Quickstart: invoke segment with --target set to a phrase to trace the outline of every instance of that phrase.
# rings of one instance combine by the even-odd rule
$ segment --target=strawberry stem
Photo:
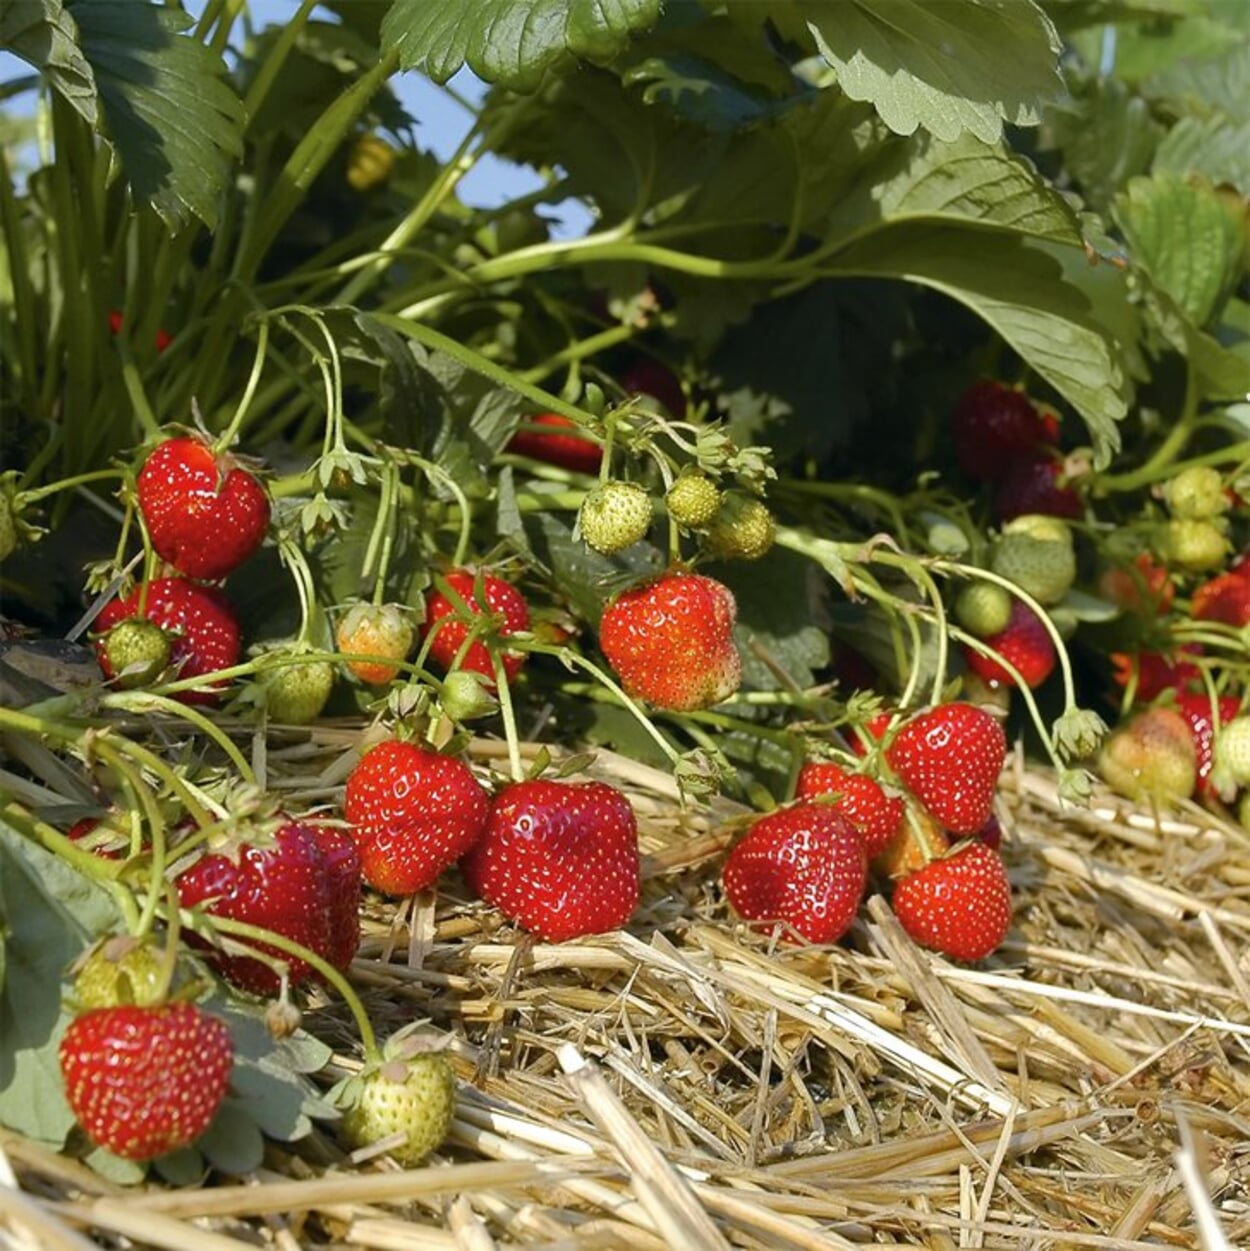
[[[229,449],[234,443],[253,401],[266,361],[269,333],[269,320],[261,318],[258,325],[257,346],[252,368],[242,396],[227,426],[211,446],[214,457]]]
[[[511,780],[516,783],[524,780],[524,768],[521,758],[519,737],[510,687],[502,653],[492,640],[487,640],[486,644],[495,674],[500,714],[502,719],[509,756],[509,769]]]
[[[32,490],[21,491],[18,496],[19,505],[25,505],[34,503],[60,491],[70,489],[93,482],[127,477],[125,471],[117,467],[78,474]]]

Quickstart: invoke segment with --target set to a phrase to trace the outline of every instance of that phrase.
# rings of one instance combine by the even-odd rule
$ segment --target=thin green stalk
[[[298,9],[281,27],[279,36],[268,53],[249,89],[244,101],[244,113],[247,120],[245,134],[255,120],[307,23],[308,19],[319,0],[303,0]]]
[[[102,707],[143,714],[154,711],[184,720],[210,738],[226,755],[245,781],[255,784],[256,780],[250,765],[233,742],[217,724],[193,707],[152,691],[116,691],[105,694],[100,701]]]
[[[269,335],[269,322],[261,318],[259,322],[257,344],[253,365],[243,394],[229,422],[213,446],[214,453],[219,453],[232,446],[247,415],[264,369]]]

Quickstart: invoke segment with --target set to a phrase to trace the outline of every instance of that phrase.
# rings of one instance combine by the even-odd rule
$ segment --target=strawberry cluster
[[[721,877],[727,896],[740,916],[754,923],[782,923],[795,935],[817,944],[838,941],[854,922],[873,870],[892,882],[894,909],[902,925],[918,943],[960,960],[977,960],[995,951],[1011,924],[1010,885],[998,847],[998,829],[990,808],[1007,749],[1001,724],[988,713],[967,703],[948,703],[905,719],[869,757],[880,777],[831,761],[808,761],[800,772],[795,803],[756,820],[728,857]],[[890,718],[865,728],[884,732]]]

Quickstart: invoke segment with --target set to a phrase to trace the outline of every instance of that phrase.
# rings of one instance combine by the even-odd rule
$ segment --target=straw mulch
[[[718,892],[718,867],[745,814],[728,800],[683,811],[668,776],[602,752],[589,772],[627,789],[638,813],[645,855],[644,901],[627,933],[553,946],[531,944],[465,895],[458,881],[409,910],[372,898],[353,976],[382,1035],[423,1017],[450,1033],[461,1085],[454,1136],[429,1167],[401,1171],[383,1154],[346,1159],[327,1135],[273,1150],[261,1175],[191,1190],[122,1191],[23,1140],[0,1135],[0,1248],[42,1251],[106,1244],[199,1251],[330,1246],[405,1251],[521,1245],[564,1251],[881,1246],[1012,1249],[1233,1247],[1250,1242],[1250,901],[1250,834],[1196,808],[1157,816],[1101,792],[1087,810],[1062,806],[1049,776],[1012,759],[1002,781],[999,810],[1016,894],[1015,928],[998,955],[969,969],[917,949],[875,897],[845,944],[829,949],[794,945],[736,924]],[[354,730],[329,727],[273,744],[262,762],[267,783],[303,806],[332,802],[360,743]],[[331,1081],[359,1065],[349,1021],[339,1005],[312,1003],[306,1024],[337,1047]],[[477,742],[477,761],[501,768],[502,744]]]

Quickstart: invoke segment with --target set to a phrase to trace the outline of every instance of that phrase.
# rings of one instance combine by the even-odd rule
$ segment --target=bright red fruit
[[[233,1060],[233,1047],[228,1029],[220,1019],[185,1001],[154,1007],[125,1006],[99,1009],[81,1015],[69,1025],[58,1050],[68,1104],[93,1142],[126,1159],[147,1160],[187,1146],[208,1128],[225,1094]]]
[[[456,668],[478,672],[489,678],[492,688],[495,684],[495,670],[487,647],[480,636],[459,655],[471,628],[472,618],[486,612],[499,619],[495,632],[501,637],[528,631],[530,624],[528,605],[520,592],[508,582],[489,574],[478,575],[469,570],[456,570],[445,575],[443,581],[463,605],[441,590],[432,590],[427,598],[424,630],[427,635],[437,626],[437,632],[430,647],[430,655],[446,670]],[[503,669],[510,683],[524,664],[525,653],[505,650],[502,654]],[[476,582],[480,575],[483,584],[484,600],[475,593]]]
[[[489,798],[467,765],[457,758],[438,754],[411,743],[394,740],[377,744],[361,758],[346,782],[345,815],[361,853],[365,882],[390,895],[409,895],[432,885],[442,872],[472,848],[483,834],[490,808]]]
[[[1215,725],[1211,700],[1205,691],[1181,691],[1177,698],[1177,709],[1188,725],[1193,738],[1196,758],[1196,775],[1195,796],[1205,796],[1208,792],[1207,779],[1213,765],[1213,748],[1215,733]],[[1240,709],[1239,698],[1227,695],[1218,697],[1217,705],[1220,725],[1226,724],[1237,716]]]
[[[240,627],[228,600],[217,588],[199,586],[182,578],[156,579],[146,585],[146,618],[172,635],[171,660],[179,679],[197,678],[238,664],[241,649]],[[95,627],[102,637],[119,622],[138,617],[143,588],[139,587],[123,598],[110,601],[98,615]],[[181,691],[173,697],[187,704],[215,704],[225,683],[217,682],[200,689]],[[114,678],[101,638],[96,643],[96,654],[106,678]]]
[[[845,816],[861,832],[869,859],[876,856],[896,834],[904,812],[903,800],[886,794],[875,780],[865,774],[853,772],[832,761],[808,761],[802,766],[797,780],[796,799],[804,800],[825,794],[837,793],[839,798],[830,805]]]
[[[469,887],[519,925],[547,940],[556,942],[620,928],[628,921],[638,901],[640,870],[635,814],[624,794],[601,782],[571,783],[539,779],[510,784],[494,799],[483,837],[460,863]]]
[[[1250,578],[1240,572],[1226,572],[1197,587],[1192,594],[1191,608],[1193,619],[1221,622],[1239,628],[1250,623]]]
[[[258,834],[250,841],[239,842],[226,851],[203,855],[177,877],[175,884],[183,907],[202,905],[206,912],[266,928],[306,947],[340,969],[350,961],[359,940],[360,864],[349,836],[333,828],[290,822],[269,836]],[[280,977],[267,964],[247,956],[224,956],[214,950],[210,958],[222,975],[236,985],[261,995],[278,991]],[[257,944],[260,950],[290,962],[289,982],[295,986],[317,976],[309,965],[271,946]]]
[[[1012,605],[1010,622],[1004,631],[981,640],[1017,669],[1028,687],[1033,690],[1044,682],[1055,666],[1057,655],[1051,636],[1036,613],[1022,601],[1015,600]],[[999,661],[964,644],[962,650],[968,668],[992,687],[1014,684],[1014,679]]]
[[[1061,482],[1064,464],[1057,456],[1040,455],[1016,460],[997,482],[994,498],[994,511],[997,521],[1004,522],[1028,514],[1040,514],[1072,519],[1080,518],[1083,511],[1080,498],[1072,487]]]
[[[1011,925],[1010,883],[999,851],[980,841],[964,845],[945,858],[936,860],[898,882],[894,887],[893,908],[902,926],[917,943],[959,960],[974,961],[989,955],[999,946]]]
[[[732,634],[737,609],[733,594],[721,583],[702,575],[671,572],[621,594],[605,609],[600,628],[600,647],[628,693],[667,710],[682,711],[701,710],[724,700],[736,692],[741,680],[741,659]]]
[[[851,927],[867,883],[867,856],[863,836],[849,819],[830,805],[806,802],[761,817],[731,852],[723,868],[722,879],[727,894],[736,911],[748,921],[783,921],[812,943],[834,943]]]
[[[1126,688],[1136,676],[1134,703],[1149,703],[1167,690],[1184,688],[1201,677],[1198,667],[1183,656],[1201,654],[1201,644],[1187,644],[1181,646],[1173,657],[1152,651],[1129,653],[1114,652],[1109,654],[1114,666],[1113,681],[1122,688]]]
[[[76,821],[66,832],[67,837],[103,859],[124,859],[129,853],[130,840],[128,836],[116,826],[102,822],[101,818],[87,817]]]
[[[878,743],[882,740],[894,719],[894,713],[890,711],[885,711],[875,715],[863,724],[862,730],[868,734],[871,739]],[[860,736],[854,729],[848,728],[844,733],[852,751],[862,758],[868,755],[869,749],[864,743]]]
[[[570,418],[554,413],[542,413],[525,419],[525,425],[544,427],[540,430],[520,428],[508,443],[507,451],[575,471],[595,475],[599,473],[602,460],[602,447],[580,435],[578,424]]]
[[[1006,737],[1000,722],[986,711],[966,703],[949,703],[916,715],[900,728],[886,754],[889,765],[925,808],[953,834],[975,835],[989,818],[997,781],[1006,757]]]
[[[957,461],[965,473],[976,479],[998,478],[1019,458],[1031,452],[1053,435],[1054,428],[1023,392],[986,378],[977,382],[962,395],[956,405],[953,422],[953,436]]]
[[[137,478],[138,503],[153,547],[159,556],[187,576],[202,580],[219,580],[233,571],[259,548],[267,531],[270,513],[269,499],[255,477],[226,454],[216,454],[206,442],[193,436],[164,440],[149,456]]]
[[[155,346],[158,354],[163,353],[172,341],[173,337],[168,331],[158,328],[154,337]],[[111,334],[116,335],[121,331],[124,320],[124,316],[121,310],[112,310],[109,314],[109,323]]]

